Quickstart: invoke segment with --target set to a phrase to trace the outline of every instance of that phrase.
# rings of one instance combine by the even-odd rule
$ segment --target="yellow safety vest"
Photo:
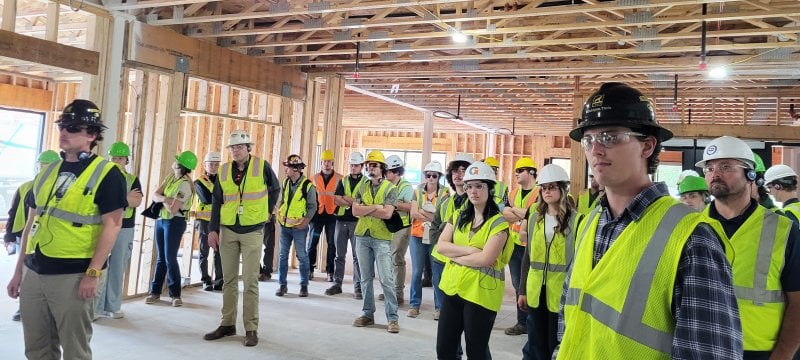
[[[281,225],[288,228],[293,228],[300,224],[307,215],[306,207],[307,203],[306,197],[311,186],[314,186],[303,174],[298,180],[299,184],[290,198],[291,179],[285,178],[282,201],[276,218]]]
[[[669,196],[663,196],[652,203],[637,221],[627,226],[596,265],[592,264],[600,207],[594,209],[587,220],[579,228],[578,243],[565,301],[564,314],[566,329],[557,359],[670,359],[675,323],[672,307],[673,290],[680,256],[690,235],[701,222],[702,216]]]
[[[575,249],[575,224],[579,222],[582,215],[573,212],[568,221],[566,236],[560,232],[556,232],[550,243],[546,243],[545,228],[545,219],[538,218],[538,213],[532,212],[528,220],[528,243],[530,247],[530,266],[526,282],[527,302],[530,307],[537,309],[540,305],[539,300],[542,287],[546,287],[547,310],[556,314],[558,310],[568,267],[573,261]]]
[[[181,184],[185,182],[191,182],[188,176],[183,176],[175,180],[174,174],[171,174],[167,179],[165,188],[163,189],[163,193],[165,197],[172,197],[174,198],[177,194]],[[170,213],[166,208],[167,204],[165,203],[159,214],[159,218],[167,220],[171,219],[176,216]],[[193,189],[190,185],[190,189],[192,189],[191,194],[189,198],[181,208],[185,207],[186,203],[191,204],[193,197]],[[181,209],[179,209],[179,217],[185,217],[185,214],[182,213]]]
[[[344,196],[352,198],[354,193],[359,190],[359,189],[366,181],[364,176],[361,176],[355,188],[350,188],[350,176],[346,176],[341,179],[344,191]],[[337,208],[336,216],[344,216],[345,212],[346,212],[346,208],[341,206]]]
[[[391,241],[393,236],[386,226],[383,219],[368,215],[359,217],[355,230],[355,235],[364,236],[369,230],[369,236],[378,239]],[[363,205],[383,205],[387,194],[393,186],[390,181],[383,179],[375,195],[372,194],[372,188],[371,184],[367,183],[362,184],[360,193]]]
[[[590,191],[587,189],[580,194],[578,199],[577,206],[577,211],[582,214],[587,215],[598,205],[601,197],[601,195],[596,196],[594,200],[590,204]]]
[[[97,156],[66,190],[60,200],[56,199],[55,189],[62,160],[51,164],[35,178],[33,188],[36,206],[36,216],[34,220],[38,225],[36,231],[31,236],[27,244],[26,253],[31,255],[38,245],[41,252],[46,256],[56,258],[84,259],[93,257],[98,239],[102,229],[102,217],[95,202],[95,195],[100,184],[110,170],[117,165]]]
[[[248,226],[263,223],[268,220],[268,191],[263,176],[264,161],[257,157],[251,156],[243,178],[240,185],[236,185],[233,178],[233,172],[236,165],[233,161],[222,165],[219,174],[219,181],[223,197],[223,203],[220,210],[220,224],[225,225],[234,225],[238,216],[240,226]]]
[[[513,243],[507,240],[493,267],[475,267],[463,265],[449,260],[445,265],[439,285],[440,289],[446,294],[452,296],[457,295],[463,299],[495,312],[499,311],[505,289],[504,283],[505,277],[504,268],[513,250]],[[508,222],[498,213],[483,223],[478,231],[470,236],[471,222],[461,229],[454,223],[453,244],[458,245],[475,247],[483,249],[488,239],[497,234],[508,229]]]
[[[136,176],[128,173],[123,169],[125,168],[120,167],[121,171],[125,177],[126,181],[126,187],[128,193],[132,190],[133,183],[135,182]],[[133,217],[135,208],[130,207],[126,207],[123,218],[128,219]]]
[[[504,197],[506,194],[508,188],[506,184],[504,182],[500,181],[496,181],[495,183],[494,190],[494,199],[495,203],[499,206],[503,206],[504,204]]]
[[[452,218],[454,217],[454,213],[458,210],[461,210],[455,208],[454,200],[458,193],[454,192],[452,193],[446,193],[444,197],[437,202],[437,209],[442,223],[455,222]],[[447,263],[449,259],[437,251],[437,244],[434,244],[431,251],[431,256],[435,259],[442,263]],[[463,208],[468,200],[466,200],[461,204],[461,208]]]
[[[196,204],[195,217],[198,220],[210,221],[211,215],[212,203],[206,204],[199,200]],[[204,187],[212,194],[214,189],[214,184],[205,174],[200,176],[197,180]]]
[[[398,210],[396,210],[400,216],[402,220],[404,226],[410,226],[411,222],[410,212]],[[394,186],[397,188],[398,198],[398,202],[400,202],[399,195],[400,197],[400,192],[406,188],[412,186],[409,182],[401,178],[397,185]]]
[[[524,197],[522,197],[522,191],[518,187],[512,190],[509,196],[509,200],[511,201],[512,207],[530,209],[535,203],[538,197],[539,193],[538,189],[533,189]],[[514,244],[522,246],[527,246],[527,239],[521,238],[519,233],[521,225],[517,222],[510,224],[509,238],[513,241]]]
[[[17,233],[21,232],[24,228],[26,224],[27,220],[27,212],[25,208],[25,199],[27,195],[32,188],[33,184],[33,180],[21,184],[17,191],[19,195],[19,202],[15,214],[13,226],[11,233]]]
[[[731,238],[727,238],[719,221],[709,222],[716,231],[725,237],[726,246],[732,246],[732,251],[726,253],[731,264],[733,273],[733,283],[739,309],[742,328],[744,351],[770,351],[774,348],[783,319],[785,300],[780,277],[785,264],[785,254],[790,228],[794,226],[791,220],[759,205],[745,221]],[[705,216],[709,216],[709,206],[702,211]],[[730,255],[735,254],[735,259]]]
[[[785,213],[791,213],[796,219],[800,220],[800,202],[796,202],[788,205],[784,205],[783,209],[781,210]]]

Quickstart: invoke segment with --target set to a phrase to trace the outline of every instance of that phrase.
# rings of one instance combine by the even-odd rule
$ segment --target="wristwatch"
[[[88,268],[85,273],[86,276],[94,278],[98,278],[101,276],[102,272],[102,270],[95,268]]]

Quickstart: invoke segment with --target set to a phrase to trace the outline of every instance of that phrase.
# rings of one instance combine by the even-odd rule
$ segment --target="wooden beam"
[[[16,27],[17,5],[17,0],[4,0],[2,18],[2,25],[0,28],[5,31],[14,32]]]
[[[58,37],[59,26],[60,4],[53,2],[48,3],[46,19],[45,36],[45,40],[56,42]],[[83,25],[85,29],[85,24],[83,24]]]
[[[205,4],[211,2],[222,1],[220,0],[151,0],[149,1],[134,1],[125,4],[111,5],[106,5],[107,8],[114,10],[120,11],[138,9],[143,9],[159,7],[165,7],[200,4]]]
[[[28,36],[18,34],[8,31],[0,30],[0,56],[12,58],[30,62],[48,65],[94,75],[98,73],[99,56],[98,52],[65,45]]]
[[[697,124],[665,124],[664,126],[671,130],[676,138],[688,138],[692,139],[707,138],[714,138],[726,135],[746,139],[750,139],[762,141],[797,141],[800,137],[800,127],[796,126],[780,125],[719,125]]]

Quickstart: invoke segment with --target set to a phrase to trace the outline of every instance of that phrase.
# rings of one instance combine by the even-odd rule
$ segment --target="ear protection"
[[[90,157],[93,154],[90,152],[85,152],[81,151],[83,152],[78,153],[78,159],[80,160],[84,160]],[[60,156],[64,159],[66,158],[66,154],[64,151],[60,151]]]
[[[745,176],[748,181],[755,181],[757,178],[757,174],[755,170],[751,169],[745,169]]]
[[[765,185],[765,179],[763,178],[758,178],[755,182],[755,184],[759,187],[761,187]]]
[[[772,187],[776,190],[782,190],[783,188],[782,184],[781,184],[777,182],[776,182],[774,183],[773,183]]]

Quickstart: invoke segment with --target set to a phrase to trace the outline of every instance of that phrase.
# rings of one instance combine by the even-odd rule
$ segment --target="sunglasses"
[[[516,168],[515,173],[518,174],[524,173],[529,171],[529,169],[525,168],[519,168],[521,169],[517,169]]]
[[[371,162],[366,164],[368,168],[379,167],[380,165],[379,163],[375,162]]]
[[[78,133],[87,128],[86,126],[70,124],[71,125],[65,125],[59,124],[58,127],[59,131],[64,130],[65,130],[69,133]]]
[[[426,174],[425,176],[426,178],[437,179],[439,178],[439,175],[435,173],[430,173],[432,174]]]

